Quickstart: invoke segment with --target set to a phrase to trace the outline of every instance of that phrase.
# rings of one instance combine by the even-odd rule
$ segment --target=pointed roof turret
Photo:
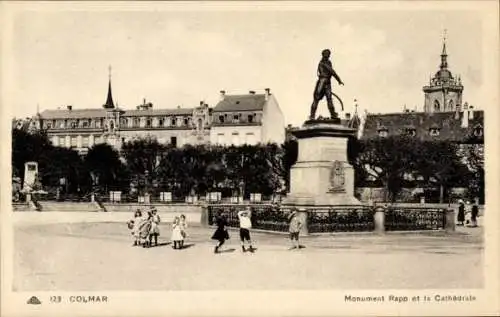
[[[103,106],[103,108],[107,109],[111,109],[115,108],[115,107],[112,96],[111,79],[111,66],[109,66],[109,76],[108,91],[106,103]]]
[[[443,46],[441,56],[441,62],[440,69],[445,69],[448,67],[447,62],[446,42],[446,29],[445,29],[443,37]]]

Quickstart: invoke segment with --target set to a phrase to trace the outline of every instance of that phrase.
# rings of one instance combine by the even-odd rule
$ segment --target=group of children
[[[156,209],[157,208],[151,207],[149,211],[143,212],[138,208],[134,214],[134,218],[128,222],[128,227],[131,231],[131,233],[134,238],[133,246],[142,246],[145,248],[152,247],[154,242],[154,246],[158,246],[158,238],[160,235],[160,230],[159,225],[161,221]],[[187,236],[187,224],[185,215],[181,214],[180,217],[176,216],[172,225],[172,230],[171,241],[172,239],[174,249],[182,249],[184,246],[184,241]]]
[[[240,229],[239,231],[241,244],[242,252],[250,251],[252,254],[255,250],[252,245],[250,230],[252,228],[251,215],[251,208],[247,207],[246,209],[238,212],[239,225]],[[222,214],[220,214],[216,217],[215,221],[217,228],[211,238],[219,242],[214,249],[214,253],[221,253],[220,249],[225,242],[230,238],[227,228],[226,229],[227,223],[226,217]],[[297,209],[293,209],[289,216],[289,232],[292,245],[291,249],[300,249],[299,236],[303,224],[297,214]],[[244,247],[246,242],[248,244],[248,248]]]
[[[132,220],[128,221],[128,226],[134,238],[134,246],[142,246],[145,248],[152,247],[154,242],[154,246],[158,246],[158,238],[160,235],[159,225],[161,220],[155,207],[151,207],[149,211],[143,212],[139,209],[137,209]],[[250,233],[252,227],[251,214],[251,207],[247,208],[238,212],[238,216],[240,227],[239,233],[240,237],[242,251],[253,253],[256,249],[253,248]],[[185,215],[181,214],[180,217],[176,216],[173,221],[171,239],[174,249],[183,249],[185,240],[187,236],[187,224]],[[225,242],[230,238],[227,228],[227,221],[224,214],[219,214],[215,221],[217,228],[211,238],[219,243],[215,246],[214,253],[220,253],[220,249]],[[292,245],[291,249],[300,249],[299,236],[302,227],[302,223],[297,215],[297,211],[295,208],[289,216],[289,232]],[[244,246],[248,243],[248,247]]]

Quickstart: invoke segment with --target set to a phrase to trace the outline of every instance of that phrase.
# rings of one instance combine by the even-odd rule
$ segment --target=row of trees
[[[39,178],[44,187],[49,189],[61,186],[60,179],[65,179],[64,190],[70,193],[88,193],[95,190],[105,193],[111,190],[119,190],[126,193],[130,191],[140,194],[146,192],[171,191],[175,196],[182,197],[192,194],[202,195],[210,191],[221,191],[225,195],[248,195],[254,191],[266,195],[286,192],[289,188],[289,170],[297,159],[297,142],[288,141],[282,145],[271,144],[254,146],[227,147],[203,145],[178,148],[166,146],[151,138],[136,140],[124,144],[119,153],[107,144],[96,145],[89,150],[88,154],[82,157],[70,149],[52,146],[44,133],[28,133],[22,130],[13,130],[12,161],[14,176],[23,177],[25,161],[37,161],[39,165]],[[404,187],[438,188],[441,202],[447,199],[451,187],[467,187],[472,197],[484,196],[484,154],[482,145],[464,145],[443,141],[424,141],[404,136],[363,140],[350,139],[348,145],[348,159],[355,169],[355,184],[359,187],[386,187],[387,200],[396,200]]]

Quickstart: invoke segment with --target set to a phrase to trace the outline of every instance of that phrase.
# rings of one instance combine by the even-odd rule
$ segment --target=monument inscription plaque
[[[344,169],[343,162],[339,161],[334,161],[331,168],[330,173],[330,185],[329,192],[335,192],[337,193],[341,192],[345,192],[345,173]]]

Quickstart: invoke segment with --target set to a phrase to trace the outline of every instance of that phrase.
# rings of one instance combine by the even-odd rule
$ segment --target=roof
[[[106,117],[106,109],[73,109],[71,110],[65,109],[60,110],[58,109],[55,110],[44,110],[40,115],[42,119],[72,119],[87,118]]]
[[[461,128],[464,112],[459,113],[459,119],[455,118],[456,112],[442,112],[434,113],[418,112],[402,113],[380,114],[368,114],[365,121],[362,139],[378,137],[379,131],[382,127],[387,129],[387,136],[397,135],[404,133],[406,129],[414,129],[416,133],[415,136],[423,140],[445,140],[461,142],[469,140],[474,137],[474,128],[479,127],[484,128],[484,112],[481,110],[473,110],[473,119],[469,118],[468,128]],[[439,135],[432,135],[429,133],[431,129],[439,129]]]
[[[228,95],[224,96],[224,99],[219,102],[214,108],[214,112],[221,112],[244,111],[259,111],[263,110],[266,102],[266,98],[265,94],[249,94],[245,95]]]
[[[66,109],[47,110],[43,111],[40,115],[42,119],[71,119],[94,118],[102,118],[106,116],[106,112],[110,110],[118,110],[116,109],[74,109],[70,110]],[[172,109],[162,109],[134,110],[123,110],[122,117],[142,116],[146,116],[189,115],[193,114],[193,108],[176,108]]]
[[[171,115],[192,115],[194,108],[174,108],[170,109],[158,109],[136,110],[126,110],[122,117],[141,116],[153,116],[162,115],[166,116]]]

